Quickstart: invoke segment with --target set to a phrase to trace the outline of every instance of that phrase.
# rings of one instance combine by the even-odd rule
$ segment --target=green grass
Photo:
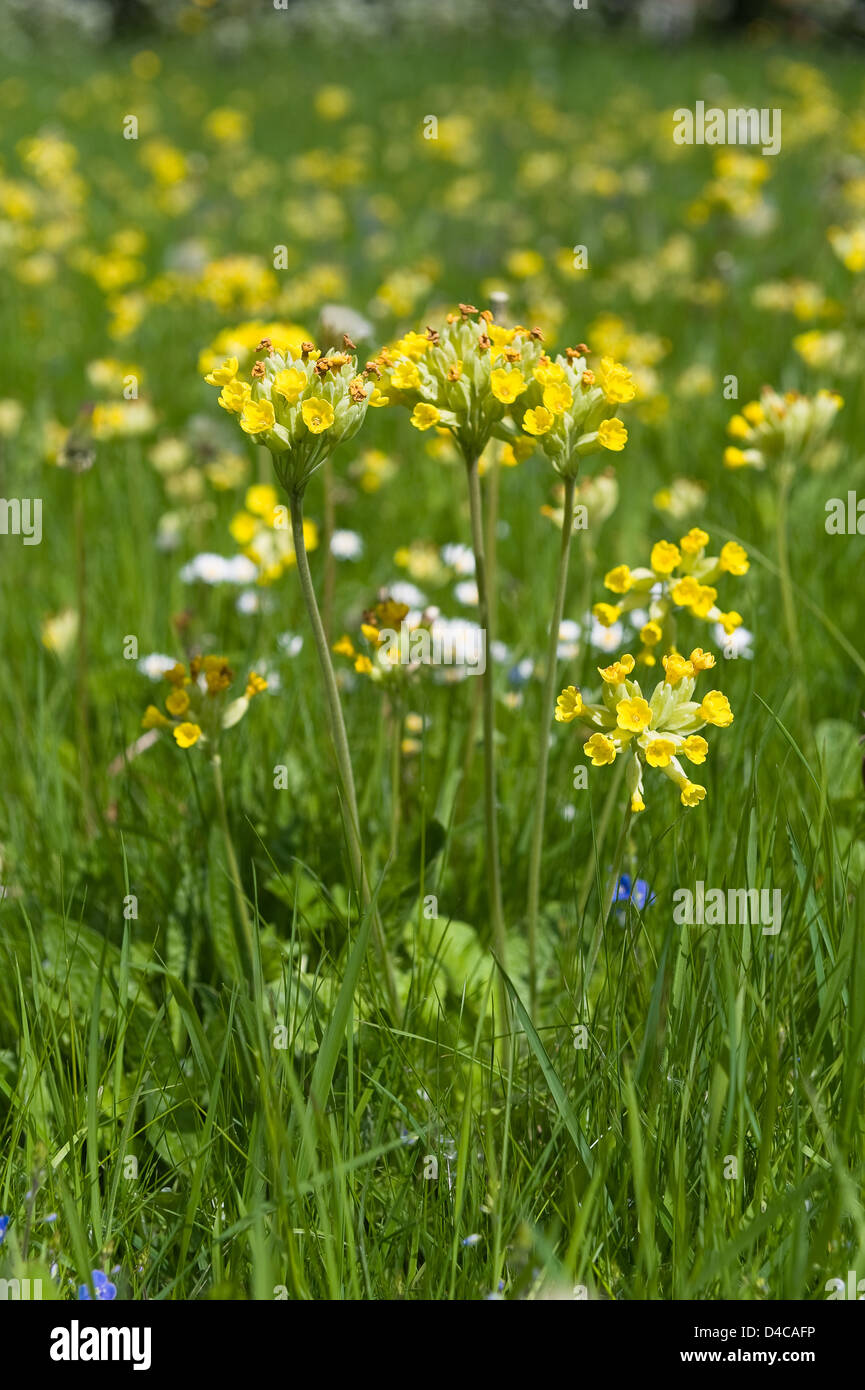
[[[484,62],[463,50],[262,53],[233,70],[200,43],[166,47],[159,79],[135,85],[126,51],[45,60],[25,103],[1,83],[3,176],[23,179],[19,141],[52,124],[77,146],[85,188],[80,225],[44,286],[12,279],[0,313],[0,392],[25,404],[21,434],[3,442],[2,495],[43,497],[42,546],[0,536],[0,642],[5,659],[0,805],[0,1213],[12,1214],[2,1273],[59,1271],[64,1296],[94,1268],[117,1269],[118,1296],[140,1298],[470,1299],[582,1286],[614,1299],[823,1298],[826,1280],[865,1268],[862,1089],[865,1074],[864,828],[857,741],[863,697],[860,540],[825,535],[825,501],[861,484],[860,322],[852,280],[826,243],[826,227],[851,218],[829,176],[855,148],[848,122],[862,78],[841,54],[818,55],[835,124],[808,131],[773,52],[497,47]],[[720,661],[717,679],[737,717],[711,736],[704,805],[689,812],[657,773],[622,845],[621,869],[652,884],[654,904],[604,913],[625,802],[616,769],[590,769],[587,791],[571,786],[581,744],[567,725],[553,729],[542,883],[540,1003],[530,1020],[524,916],[541,680],[531,679],[512,708],[509,666],[543,653],[557,560],[556,531],[540,513],[555,481],[542,455],[500,475],[497,634],[512,654],[497,675],[499,794],[511,1017],[493,1016],[477,682],[418,686],[406,708],[427,718],[421,752],[402,759],[398,851],[392,858],[392,723],[379,689],[360,681],[344,694],[365,842],[406,1011],[390,1015],[350,879],[312,641],[290,657],[277,637],[306,631],[297,575],[283,575],[256,616],[237,614],[234,589],[183,585],[178,570],[198,550],[235,553],[227,526],[245,490],[204,491],[211,510],[188,518],[174,554],[155,548],[156,521],[171,506],[145,441],[106,442],[82,479],[89,623],[89,725],[95,810],[89,825],[81,795],[74,650],[62,659],[41,646],[41,620],[75,601],[74,478],[43,461],[38,427],[48,417],[70,423],[91,394],[85,364],[108,355],[140,363],[164,434],[182,433],[192,415],[221,415],[197,371],[198,353],[221,328],[259,313],[210,306],[187,294],[151,305],[132,339],[111,341],[106,300],[73,256],[131,225],[146,232],[144,285],[161,275],[178,245],[198,237],[212,257],[292,246],[285,313],[313,330],[322,296],[365,307],[391,271],[428,262],[430,282],[406,312],[385,312],[375,326],[381,342],[459,299],[483,304],[492,279],[506,282],[515,319],[554,312],[557,344],[580,341],[606,310],[671,344],[656,370],[668,413],[630,412],[617,509],[603,527],[575,535],[565,616],[579,618],[614,563],[644,564],[652,542],[700,522],[716,540],[739,539],[753,562],[722,596],[754,634],[754,660]],[[414,540],[469,541],[463,471],[431,457],[400,411],[383,410],[337,459],[337,522],[364,537],[364,558],[337,567],[334,628],[350,632],[380,588],[406,576],[392,556]],[[127,634],[148,651],[224,650],[240,673],[266,658],[282,687],[257,699],[222,749],[231,830],[261,947],[251,971],[244,968],[208,763],[163,741],[109,775],[157,690],[122,654]],[[768,484],[719,466],[732,406],[720,386],[731,371],[750,400],[762,386],[842,390],[836,471],[796,479],[790,546],[806,669],[797,675],[784,637]],[[702,96],[710,73],[727,77],[733,104],[783,105],[786,142],[765,191],[780,213],[775,232],[752,238],[728,218],[692,225],[686,211],[712,173],[710,150],[672,151],[661,113]],[[852,377],[807,368],[790,344],[805,325],[755,308],[753,287],[793,275],[816,281],[840,306]],[[697,883],[782,890],[783,929],[679,927],[672,919],[673,891]],[[121,118],[138,110],[144,134],[198,153],[189,207],[161,212]],[[310,149],[354,149],[357,181],[327,189],[341,211],[327,223],[315,178],[290,164]],[[207,111],[226,104],[251,114],[259,188],[250,151],[219,153],[201,132]],[[706,482],[707,506],[679,527],[652,507],[655,490],[680,474]],[[630,270],[684,230],[694,261],[643,296]],[[418,134],[426,113],[472,119],[454,163],[425,148]],[[363,446],[387,450],[399,469],[378,493],[364,494],[348,468]],[[572,182],[591,164],[648,174],[608,198]],[[355,107],[341,124],[318,120],[311,99],[325,81],[345,84]],[[530,247],[548,266],[534,285],[506,275],[507,255]],[[556,250],[587,244],[591,273],[573,280],[555,270]],[[600,652],[561,663],[561,684],[591,685]],[[676,383],[695,361],[713,373],[710,394],[685,399]],[[337,266],[344,282],[316,299],[304,278],[317,266]],[[537,153],[554,153],[558,172],[535,187],[520,170]],[[448,614],[461,613],[449,583],[426,591]],[[461,211],[447,193],[459,178],[478,180]],[[323,521],[321,479],[315,479],[306,510]],[[11,271],[38,244],[2,250]],[[288,213],[317,208],[305,233]],[[274,790],[274,766],[288,767],[288,790]],[[322,550],[311,557],[321,592]]]

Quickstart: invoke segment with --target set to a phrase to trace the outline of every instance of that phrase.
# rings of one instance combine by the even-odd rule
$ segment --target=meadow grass
[[[669,413],[633,425],[619,468],[621,502],[590,545],[576,532],[564,616],[581,618],[611,564],[646,556],[654,539],[679,532],[651,506],[656,489],[682,473],[709,486],[701,523],[715,540],[738,539],[752,558],[734,599],[753,635],[754,660],[718,661],[736,722],[712,743],[706,803],[690,812],[658,777],[644,813],[625,826],[619,769],[590,770],[587,790],[573,790],[580,740],[552,721],[538,952],[540,988],[531,1018],[524,914],[542,681],[527,681],[519,705],[497,700],[498,787],[509,1011],[498,1006],[484,863],[479,682],[418,686],[409,707],[427,722],[420,752],[393,766],[393,722],[373,684],[358,681],[343,694],[371,879],[405,1002],[402,1018],[389,1009],[370,942],[371,913],[357,914],[311,640],[289,657],[276,636],[306,631],[296,573],[271,588],[272,608],[241,618],[231,589],[181,583],[180,563],[198,550],[232,551],[227,525],[243,494],[215,495],[215,512],[169,556],[153,545],[164,489],[138,440],[107,441],[81,479],[43,463],[36,425],[53,415],[69,424],[88,393],[83,364],[109,352],[140,359],[165,432],[216,408],[197,371],[198,352],[231,317],[192,303],[147,315],[132,346],[107,343],[102,293],[70,269],[37,290],[12,279],[2,310],[2,393],[27,405],[20,438],[3,442],[3,495],[44,498],[42,546],[0,541],[0,637],[6,665],[0,815],[4,893],[0,907],[0,1212],[14,1216],[2,1253],[9,1271],[60,1275],[62,1295],[97,1267],[113,1270],[121,1298],[471,1299],[587,1287],[592,1296],[620,1299],[821,1299],[826,1281],[865,1263],[862,1090],[865,1073],[862,792],[856,741],[863,690],[860,544],[824,532],[824,500],[856,486],[864,408],[851,383],[835,432],[845,448],[837,473],[798,479],[790,507],[791,560],[805,665],[793,671],[782,619],[768,485],[719,466],[730,413],[719,382],[735,372],[746,400],[765,382],[808,390],[838,383],[809,371],[789,346],[796,327],[755,309],[749,293],[761,281],[801,274],[846,304],[849,278],[825,242],[824,144],[815,136],[772,166],[776,232],[753,240],[728,224],[693,229],[702,275],[715,278],[718,252],[735,258],[724,295],[708,307],[662,292],[642,302],[608,274],[618,262],[656,254],[711,168],[656,159],[658,113],[696,98],[707,73],[762,91],[772,53],[511,47],[488,52],[416,51],[256,55],[256,75],[168,46],[155,92],[161,134],[195,149],[203,110],[245,102],[255,113],[255,149],[275,162],[331,139],[307,123],[312,93],[325,82],[344,84],[375,144],[363,185],[340,192],[349,214],[340,236],[299,253],[345,267],[349,302],[363,310],[383,278],[368,254],[370,192],[390,192],[399,207],[390,252],[401,266],[439,258],[432,303],[475,300],[514,246],[586,244],[606,275],[560,284],[561,343],[580,341],[603,308],[672,343],[661,369]],[[91,192],[87,234],[103,243],[122,219],[147,226],[151,275],[177,240],[200,232],[219,253],[269,254],[286,236],[276,195],[233,194],[230,171],[178,219],[112,200],[109,170],[128,158],[117,136],[131,49],[20,71],[29,99],[4,111],[2,151],[53,122],[77,144]],[[175,616],[188,610],[192,634],[244,671],[266,655],[282,680],[226,739],[222,758],[231,834],[258,949],[247,967],[207,765],[162,741],[109,776],[108,767],[136,737],[151,686],[121,652],[128,633],[147,651],[179,652]],[[336,521],[364,537],[364,559],[338,566],[334,604],[338,630],[398,576],[392,554],[413,540],[469,541],[462,471],[431,458],[396,410],[371,413],[363,441],[392,455],[400,471],[378,494],[345,488]],[[496,633],[519,659],[542,659],[552,607],[558,540],[539,506],[550,499],[551,469],[540,455],[499,475]],[[587,120],[586,144],[560,151],[577,165],[601,135],[605,108],[627,98],[645,114],[632,148],[603,156],[647,166],[650,183],[639,199],[534,200],[514,171],[545,139],[521,113],[542,100]],[[83,496],[94,819],[82,804],[75,665],[41,646],[43,616],[75,601],[74,489]],[[478,109],[486,192],[458,216],[440,201],[455,169],[425,166],[411,142],[425,114]],[[782,890],[782,928],[677,926],[672,893],[697,883]],[[818,61],[840,104],[851,107],[861,78],[842,53]],[[611,871],[649,882],[655,901],[606,908]],[[695,400],[677,396],[675,377],[696,360],[712,371],[718,388]],[[582,647],[559,682],[590,685],[601,654]],[[311,483],[306,510],[322,517],[321,478]],[[289,791],[273,789],[274,766],[286,767]],[[398,323],[426,323],[422,304]],[[310,560],[321,593],[323,553]]]

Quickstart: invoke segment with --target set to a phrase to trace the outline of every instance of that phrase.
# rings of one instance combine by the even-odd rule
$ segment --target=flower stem
[[[788,462],[781,461],[779,477],[776,513],[776,543],[782,601],[790,653],[801,691],[803,665],[789,557],[788,528],[790,490],[793,479],[793,468]]]
[[[353,874],[359,888],[364,908],[371,908],[371,895],[363,858],[355,786],[343,714],[331,656],[312,581],[303,531],[303,491],[291,491],[289,495],[292,529],[298,574],[322,674],[329,728],[343,794],[346,827]],[[383,967],[389,1002],[395,1018],[400,1012],[392,964],[388,953],[378,909],[373,907],[372,931]]]
[[[92,763],[90,735],[88,624],[84,493],[83,474],[76,471],[73,481],[74,498],[73,505],[75,550],[76,596],[78,626],[77,639],[76,694],[76,714],[80,780],[84,818],[89,833],[93,833],[95,826],[95,815],[92,788]]]
[[[223,836],[231,881],[233,886],[237,908],[250,961],[250,965],[254,967],[255,955],[254,937],[228,820],[222,773],[221,756],[217,752],[211,757],[218,815]]]
[[[489,652],[482,677],[484,766],[484,792],[486,839],[485,852],[493,943],[501,965],[506,969],[506,942],[501,887],[496,795],[495,744],[495,719],[492,662]],[[467,459],[468,487],[480,627],[488,634],[489,608],[478,461],[476,457]],[[503,981],[499,979],[502,1021],[507,1018],[506,996]]]
[[[536,938],[539,909],[541,860],[542,856],[550,738],[550,721],[556,686],[558,644],[567,584],[569,558],[573,528],[573,510],[575,479],[568,476],[565,480],[564,507],[557,582],[549,640],[542,701],[534,807],[534,822],[530,855],[527,910],[529,955],[530,1008],[533,1014],[536,1004],[537,982]]]

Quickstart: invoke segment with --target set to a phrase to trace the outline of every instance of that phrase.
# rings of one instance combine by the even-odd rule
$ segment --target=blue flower
[[[654,904],[656,900],[656,895],[645,880],[638,878],[632,881],[631,877],[627,874],[621,874],[618,880],[615,897],[615,902],[631,902],[638,910],[642,910],[648,905]]]
[[[106,1274],[99,1270],[93,1270],[91,1276],[96,1300],[105,1301],[116,1299],[117,1287],[110,1282]],[[91,1301],[91,1295],[87,1284],[79,1285],[78,1297],[79,1301],[84,1300]]]
[[[0,1244],[3,1243],[11,1218],[8,1216],[0,1216]]]

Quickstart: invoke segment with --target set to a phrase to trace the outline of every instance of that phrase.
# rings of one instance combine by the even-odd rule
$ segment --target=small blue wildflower
[[[91,1276],[97,1301],[107,1301],[115,1299],[117,1291],[116,1287],[101,1270],[93,1270]],[[91,1301],[91,1295],[87,1284],[79,1285],[78,1297],[79,1301]]]
[[[622,874],[618,879],[615,898],[615,902],[625,902],[630,901],[638,910],[642,910],[648,905],[654,904],[656,900],[656,895],[645,880],[638,878],[632,881],[630,875]]]
[[[0,1244],[2,1244],[5,1238],[6,1233],[11,1220],[10,1216],[0,1216]]]
[[[479,1244],[481,1239],[480,1234],[470,1234],[461,1241],[462,1247],[473,1247]]]

